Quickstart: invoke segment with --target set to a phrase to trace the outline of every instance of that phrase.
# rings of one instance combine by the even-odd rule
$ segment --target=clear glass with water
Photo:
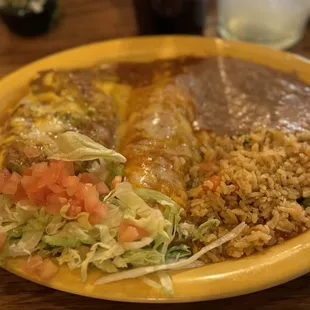
[[[274,48],[283,49],[291,47],[302,38],[309,15],[310,4],[310,0],[218,0],[218,31],[221,36],[227,39],[245,41],[269,46]]]

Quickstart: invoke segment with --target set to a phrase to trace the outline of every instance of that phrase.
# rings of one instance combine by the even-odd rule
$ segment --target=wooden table
[[[9,33],[4,25],[0,23],[0,78],[5,75],[28,63],[37,59],[61,50],[87,43],[119,37],[134,36],[137,31],[131,0],[62,0],[62,7],[63,16],[59,24],[50,34],[34,39],[24,39]],[[130,309],[143,310],[146,306],[149,310],[162,309],[176,309],[180,310],[195,309],[277,310],[303,310],[310,309],[310,274],[280,286],[257,293],[235,298],[194,304],[166,305],[137,305],[96,300],[72,295],[50,289],[31,283],[0,269],[0,310],[19,309],[47,310],[74,309]],[[310,24],[308,26],[304,39],[290,51],[310,58]],[[207,35],[216,35],[215,28],[216,23],[214,11],[212,9],[208,21],[209,28],[205,31]]]

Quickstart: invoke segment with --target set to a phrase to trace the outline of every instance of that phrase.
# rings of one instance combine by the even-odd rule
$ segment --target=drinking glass
[[[290,47],[300,40],[303,36],[309,15],[310,0],[218,0],[218,31],[221,36],[227,39],[245,41],[269,46],[273,48],[284,49]]]

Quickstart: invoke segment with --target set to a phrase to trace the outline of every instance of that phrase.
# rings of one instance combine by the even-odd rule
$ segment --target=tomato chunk
[[[15,181],[10,181],[6,183],[5,183],[2,188],[2,193],[5,194],[10,195],[14,195],[16,193],[17,189],[18,183],[14,182]]]
[[[100,195],[104,194],[108,194],[110,191],[106,184],[102,182],[100,182],[96,184],[96,188]]]
[[[221,180],[220,176],[215,175],[211,177],[210,180],[213,184],[213,186],[211,190],[215,192],[218,187],[220,186]]]
[[[17,201],[25,200],[27,197],[27,195],[22,185],[21,184],[20,182],[17,187],[17,189],[15,193],[13,198],[14,202],[19,202]]]
[[[65,189],[60,186],[56,184],[50,184],[49,186],[48,184],[48,188],[54,193],[61,193],[65,192]]]
[[[58,268],[56,264],[50,259],[44,259],[42,263],[42,264],[39,265],[37,270],[36,272],[39,278],[44,281],[48,281],[52,279],[57,273],[58,272]]]
[[[105,204],[101,203],[100,203],[95,210],[91,213],[90,214],[88,219],[90,224],[94,225],[99,224],[101,223],[102,219],[104,219],[107,215],[108,208]]]
[[[120,225],[118,231],[118,238],[119,242],[123,243],[126,242],[132,242],[136,240],[140,239],[149,235],[149,233],[145,230],[144,229],[128,223],[123,221]]]
[[[6,169],[4,169],[0,174],[0,188],[1,192],[4,185],[9,179],[11,175],[11,173]]]
[[[45,259],[43,260],[41,256],[35,255],[37,256],[30,257],[27,262],[25,266],[25,271],[30,274],[36,276],[38,276],[41,280],[48,281],[54,277],[58,271],[58,269],[57,265],[52,262],[53,261],[49,259]]]
[[[114,188],[115,188],[117,184],[122,182],[122,177],[120,176],[115,176],[111,183],[113,189]]]
[[[95,185],[100,182],[97,177],[94,176],[88,173],[83,173],[79,175],[79,178],[82,183],[87,184],[91,184]]]
[[[39,177],[43,175],[46,171],[48,167],[48,166],[47,162],[40,162],[42,163],[33,164],[32,167],[32,176],[37,177]]]
[[[86,193],[84,198],[85,200],[85,211],[91,213],[95,210],[97,206],[100,202],[99,198],[99,194],[94,186],[89,184],[86,184],[85,187]]]
[[[43,261],[41,256],[35,255],[36,256],[29,257],[29,258],[26,263],[25,267],[25,271],[30,274],[35,275],[38,269],[38,268],[42,263]]]
[[[21,178],[21,177],[18,173],[14,172],[13,172],[10,178],[10,181],[16,182],[20,182]]]

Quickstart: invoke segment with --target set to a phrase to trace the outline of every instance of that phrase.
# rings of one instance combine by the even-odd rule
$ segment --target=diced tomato
[[[79,184],[78,182],[77,190],[75,194],[75,198],[76,197],[79,199],[84,200],[87,191],[86,190],[86,185],[80,182]]]
[[[105,204],[101,203],[100,203],[95,210],[91,213],[90,214],[88,219],[90,224],[95,225],[101,223],[102,219],[106,217],[107,215],[107,207]]]
[[[99,197],[99,193],[97,191],[95,186],[88,184],[86,184],[85,187],[86,192],[85,195],[84,199],[85,203],[85,208],[86,212],[92,213],[96,208],[98,204],[99,203],[100,203]]]
[[[7,169],[4,169],[4,170],[0,172],[0,191],[1,191],[4,185],[8,180],[10,178],[11,174]]]
[[[27,262],[25,266],[25,271],[30,274],[37,276],[42,280],[47,281],[51,279],[58,271],[58,267],[49,259],[46,259],[42,260],[41,256],[35,255],[37,256],[30,257]]]
[[[67,188],[67,190],[66,191],[68,196],[71,197],[75,194],[77,190],[77,186],[75,187]]]
[[[88,173],[83,173],[79,175],[80,182],[84,183],[85,184],[91,184],[95,185],[100,182],[95,176]]]
[[[28,192],[34,193],[40,190],[41,190],[47,185],[43,178],[34,178],[34,180],[32,184],[30,185],[29,186],[27,189]]]
[[[50,185],[55,184],[59,176],[60,172],[52,167],[48,167],[45,172],[36,183],[38,185],[35,185],[39,188]]]
[[[41,257],[37,255],[35,256],[29,257],[29,258],[25,266],[25,271],[30,274],[35,275],[38,270],[39,266],[42,265],[43,261]]]
[[[56,183],[60,186],[63,178],[68,176],[69,175],[65,168],[64,162],[60,161],[51,161],[50,164],[50,171],[53,175],[52,179],[54,183]]]
[[[68,201],[65,195],[65,193],[58,193],[60,194],[52,193],[54,194],[50,194],[46,197],[46,201],[45,210],[50,214],[55,214],[59,213],[61,209]]]
[[[32,165],[32,176],[37,177],[41,177],[46,171],[48,167],[48,163],[46,162],[40,162],[42,163],[37,163]]]
[[[83,206],[84,204],[82,200],[74,199],[71,198],[69,201],[70,208],[69,209],[67,213],[69,217],[70,216],[74,217],[81,213],[83,210]]]
[[[60,172],[59,175],[58,180],[57,182],[61,184],[66,177],[75,175],[74,174],[74,167],[73,162],[57,161],[53,161],[53,164],[50,165],[54,167]]]
[[[32,174],[32,169],[30,168],[25,168],[23,171],[23,176],[31,176]]]
[[[37,270],[36,272],[38,276],[41,280],[48,281],[50,280],[57,274],[58,270],[58,266],[50,259],[44,259],[42,263],[42,264],[39,265]]]
[[[56,204],[63,205],[67,203],[68,201],[66,196],[65,193],[57,193],[59,194],[54,193],[53,194],[49,194],[46,198],[46,202],[52,204]]]
[[[7,178],[11,176],[11,174],[9,170],[7,169],[3,169],[1,173],[0,174],[5,178]]]
[[[55,168],[51,166],[50,166],[47,172],[48,172],[49,180],[50,181],[46,183],[48,184],[52,184],[56,183],[58,179],[61,172],[60,167],[55,167]]]
[[[130,242],[140,239],[149,235],[149,233],[145,230],[141,228],[131,224],[127,223],[123,221],[120,225],[118,231],[118,238],[119,242],[123,243],[126,242]]]
[[[64,166],[61,162],[57,161],[51,161],[50,164],[50,171],[49,171],[51,174],[51,179],[53,182],[51,183],[58,183],[61,178],[62,172],[64,170]]]
[[[139,238],[143,238],[149,236],[149,232],[146,230],[142,228],[138,227],[136,227],[138,231],[139,235]]]
[[[4,248],[6,241],[7,237],[6,233],[2,232],[0,234],[0,254]]]
[[[113,189],[114,188],[115,188],[117,184],[122,182],[122,177],[120,176],[115,176],[111,183]]]
[[[59,214],[62,207],[61,205],[57,205],[49,204],[49,203],[45,205],[45,211],[50,214]]]
[[[210,180],[213,184],[213,186],[211,190],[215,192],[218,187],[220,186],[221,180],[220,176],[215,175],[211,177]]]
[[[2,188],[2,193],[5,194],[10,195],[14,195],[16,193],[17,189],[18,183],[13,181],[9,181],[5,183]]]
[[[122,243],[126,242],[130,242],[135,241],[138,237],[139,235],[137,230],[135,227],[128,225],[123,225],[121,224],[118,231],[118,241]]]
[[[73,196],[78,189],[79,179],[78,177],[74,176],[69,176],[65,178],[64,177],[62,184],[66,189],[68,196]]]
[[[77,186],[77,185],[79,182],[79,178],[75,176],[69,176],[63,180],[62,185],[65,187],[70,187]]]
[[[44,206],[47,212],[51,214],[55,214],[59,212],[63,206],[69,203],[70,207],[68,211],[68,215],[75,216],[84,211],[88,212],[92,223],[99,223],[106,216],[107,210],[107,206],[102,203],[99,199],[99,194],[107,194],[109,190],[105,183],[100,182],[98,178],[88,173],[83,173],[78,177],[74,175],[74,167],[72,162],[58,161],[54,161],[48,162],[35,163],[29,168],[24,169],[22,176],[15,172],[12,174],[7,170],[0,171],[0,192],[7,194],[12,195],[15,202],[23,200],[28,200],[33,203],[37,204],[38,207]],[[114,181],[119,182],[123,179],[117,176]]]
[[[11,181],[16,182],[20,182],[21,178],[21,177],[18,173],[14,172],[13,172],[10,178]]]
[[[22,185],[21,184],[20,182],[17,187],[17,190],[13,198],[14,202],[16,202],[26,199],[28,197]]]
[[[29,158],[39,157],[38,156],[40,155],[40,151],[35,147],[25,147],[24,150],[25,155]]]
[[[108,194],[110,191],[106,184],[102,182],[100,182],[96,184],[96,188],[98,192],[100,195],[104,194]]]
[[[46,197],[51,193],[51,190],[46,187],[39,189],[35,192],[27,192],[28,198],[32,201],[40,205],[44,205],[46,201]]]
[[[60,186],[56,184],[51,184],[47,186],[53,193],[61,193],[65,192],[65,189]]]
[[[27,191],[32,185],[36,180],[34,177],[25,175],[23,177],[22,175],[21,183],[24,189]]]
[[[69,177],[70,176],[74,176],[75,174],[74,166],[73,162],[68,161],[64,162],[66,161],[63,161],[64,168],[67,172]]]
[[[67,215],[71,217],[75,217],[81,213],[82,211],[82,206],[70,206],[69,211],[68,209]]]

